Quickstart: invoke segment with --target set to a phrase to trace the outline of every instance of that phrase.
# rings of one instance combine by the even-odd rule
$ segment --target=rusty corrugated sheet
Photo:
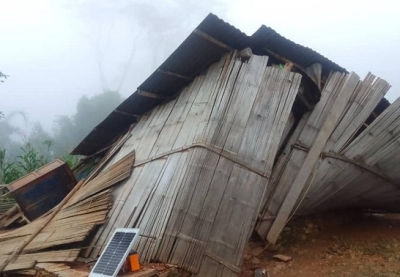
[[[210,13],[196,29],[201,31],[234,49],[240,50],[247,47],[251,48],[256,52],[266,48],[281,56],[291,60],[300,65],[306,67],[314,63],[322,63],[324,72],[335,71],[345,72],[346,70],[309,48],[297,44],[283,37],[270,28],[263,26],[251,36],[249,36]],[[137,120],[133,115],[140,115],[150,110],[162,102],[162,100],[145,97],[136,92],[129,97],[113,112],[108,117],[89,133],[87,137],[73,150],[72,154],[90,155],[110,144],[115,138]],[[189,77],[195,77],[211,64],[219,60],[227,50],[201,37],[193,32],[171,55],[159,68],[164,71],[168,71]],[[164,96],[170,96],[178,92],[189,83],[191,79],[185,79],[169,75],[156,70],[139,86],[139,90],[147,91]]]

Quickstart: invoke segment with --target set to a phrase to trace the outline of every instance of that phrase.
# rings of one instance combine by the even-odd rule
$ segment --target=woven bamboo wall
[[[262,197],[265,190],[282,134],[289,118],[291,109],[300,84],[301,75],[277,68],[267,67],[268,56],[253,56],[247,62],[243,62],[230,53],[199,76],[174,100],[159,106],[143,117],[132,132],[132,136],[115,157],[114,162],[132,150],[136,151],[135,168],[130,179],[115,190],[115,199],[108,223],[100,228],[91,244],[104,245],[115,227],[139,227],[143,235],[135,247],[143,261],[158,260],[176,264],[201,276],[233,276],[238,273],[244,247],[254,227]],[[100,253],[101,247],[87,250],[85,255],[95,257]]]
[[[389,192],[396,192],[397,188],[393,184],[377,189],[377,185],[384,182],[379,174],[374,174],[380,170],[366,170],[365,166],[374,166],[370,163],[357,163],[355,159],[361,149],[357,142],[369,136],[370,126],[353,142],[356,135],[390,87],[386,81],[369,74],[362,81],[355,73],[347,74],[332,73],[328,79],[322,92],[321,99],[311,113],[305,114],[290,139],[283,154],[279,159],[274,169],[272,178],[263,203],[263,215],[256,229],[259,234],[274,243],[285,225],[295,213],[315,212],[331,209],[354,207],[361,204],[373,208],[372,202],[367,202],[368,198],[362,198],[363,193],[368,191],[377,195]],[[340,196],[339,191],[349,183],[354,184],[347,187],[354,190],[349,203],[345,201],[349,195],[330,199],[333,195]],[[376,119],[373,125],[382,124],[382,120]],[[342,193],[350,193],[347,189]]]

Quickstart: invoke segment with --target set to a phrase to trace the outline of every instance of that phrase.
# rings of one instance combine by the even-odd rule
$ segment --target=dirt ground
[[[273,245],[265,245],[255,234],[250,241],[244,255],[241,277],[334,277],[400,277],[400,215],[378,214],[339,214],[335,213],[315,216],[292,221],[283,231],[277,244]],[[178,277],[186,277],[191,275],[171,265],[154,263],[144,265],[142,269],[156,269],[161,276]],[[289,262],[278,261],[272,257],[278,253],[293,258]],[[270,275],[255,275],[255,269],[264,268]],[[90,272],[90,265],[86,264],[82,267],[73,267],[73,269]]]
[[[323,276],[332,277],[350,276],[355,277],[389,277],[400,276],[400,215],[361,214],[331,214],[322,216],[294,221],[284,229],[277,245],[266,246],[260,241],[252,239],[247,248],[244,258],[241,277],[247,277],[254,276],[254,269],[260,267],[265,268],[271,277],[319,277]],[[272,256],[276,254],[291,256],[292,260],[288,262],[277,261]]]

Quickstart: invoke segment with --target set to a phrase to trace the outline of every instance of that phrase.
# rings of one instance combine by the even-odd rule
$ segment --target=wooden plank
[[[344,74],[334,73],[329,76],[322,93],[321,98],[314,109],[311,114],[306,113],[301,120],[295,130],[284,152],[284,156],[279,159],[272,175],[272,187],[267,189],[267,196],[262,205],[263,209],[262,218],[266,218],[275,217],[278,212],[280,207],[293,183],[295,177],[304,161],[306,154],[300,151],[293,151],[291,147],[295,144],[304,145],[308,147],[312,145],[322,124],[339,92],[343,82]],[[261,221],[257,227],[257,231],[261,237],[266,237],[268,232],[272,225],[272,221]]]
[[[140,90],[138,90],[137,93],[142,96],[144,97],[160,100],[166,100],[170,99],[170,96],[168,96],[157,94],[151,92]]]
[[[195,29],[193,33],[196,33],[194,34],[198,35],[208,41],[230,52],[235,50],[234,49],[223,43],[207,34],[197,29]]]
[[[281,231],[285,225],[295,204],[311,173],[327,141],[334,130],[337,122],[347,104],[352,91],[354,91],[359,79],[357,75],[351,72],[347,78],[341,91],[326,119],[314,143],[310,149],[304,162],[288,194],[285,199],[267,236],[268,241],[275,243]]]
[[[200,196],[206,192],[210,184],[202,181],[203,178],[209,180],[212,176],[213,169],[207,165],[207,160],[215,161],[216,155],[210,153],[206,150],[195,150],[192,157],[194,158],[190,164],[190,170],[187,174],[184,190],[179,202],[179,210],[183,211],[177,215],[175,227],[177,231],[198,240],[205,240],[207,242],[208,239],[206,234],[211,222],[205,221],[202,217],[201,212],[204,201]],[[196,105],[194,111],[194,115],[198,114],[201,123],[208,119],[219,118],[229,102],[229,94],[234,84],[239,67],[240,62],[228,60],[223,66],[223,70],[219,74],[218,81],[211,83],[213,87],[211,97],[207,96],[205,103],[211,103],[205,105],[206,109],[202,108],[202,105]],[[170,262],[175,261],[189,270],[196,270],[204,252],[204,248],[197,248],[192,244],[178,238],[171,253]],[[215,130],[212,125],[209,132],[201,125],[193,124],[187,140],[192,142],[197,136],[202,137],[206,131],[206,137],[210,138]],[[191,256],[185,253],[190,250]],[[193,198],[193,204],[188,202]],[[212,211],[211,217],[217,211]],[[203,110],[207,113],[199,112]],[[199,179],[200,174],[203,177]],[[196,233],[196,225],[198,230]]]
[[[181,79],[190,80],[188,81],[192,81],[195,79],[192,77],[184,76],[180,74],[169,71],[163,70],[159,68],[158,70],[157,68],[157,71],[170,76],[176,77]]]
[[[266,164],[274,162],[270,159],[265,159],[275,155],[287,119],[299,85],[299,78],[294,82],[286,82],[286,84],[293,84],[293,86],[281,86],[289,77],[288,72],[282,70],[267,68],[264,78],[266,82],[261,85],[253,102],[252,109],[245,126],[242,138],[235,143],[240,143],[239,151],[241,150],[243,154],[239,153],[238,158],[245,158],[252,162],[257,159],[259,167],[265,169]],[[210,242],[207,251],[214,254],[235,265],[239,265],[241,261],[241,254],[255,223],[258,213],[261,198],[265,190],[267,181],[235,165],[229,179],[216,219]],[[219,271],[230,274],[220,267],[214,264],[212,260],[206,259],[201,266],[199,275],[205,275],[212,271]],[[229,238],[239,237],[239,242],[235,248]],[[258,156],[255,155],[260,149],[270,148]],[[259,145],[260,148],[250,147],[254,145]],[[237,100],[233,95],[231,99]]]
[[[120,114],[130,117],[134,119],[136,119],[140,118],[140,115],[134,114],[129,113],[121,111],[116,109],[117,110],[112,111],[118,114]]]
[[[3,270],[2,272],[7,272],[21,270],[30,269],[34,267],[37,262],[35,261],[30,261],[28,262],[21,262],[8,264]]]

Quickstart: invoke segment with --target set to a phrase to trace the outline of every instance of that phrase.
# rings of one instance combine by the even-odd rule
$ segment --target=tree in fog
[[[55,120],[54,129],[53,146],[54,154],[58,156],[71,151],[79,144],[92,129],[100,123],[122,102],[122,97],[118,92],[112,91],[104,91],[106,92],[92,96],[93,97],[82,96],[79,100],[76,107],[76,113],[71,116],[60,116]]]
[[[10,76],[3,74],[0,70],[0,82],[5,82],[3,81],[9,77]]]
[[[5,158],[8,160],[14,160],[18,156],[23,154],[23,149],[27,144],[40,154],[45,155],[50,154],[49,158],[57,158],[69,153],[80,143],[89,132],[109,115],[122,101],[122,97],[119,93],[112,91],[107,91],[90,97],[82,96],[76,106],[76,113],[71,116],[62,115],[55,119],[54,124],[53,132],[47,132],[39,122],[35,123],[28,133],[26,128],[22,128],[14,123],[13,119],[17,117],[21,117],[26,125],[28,121],[26,115],[21,112],[13,112],[0,121],[0,149],[5,149]]]
[[[38,122],[36,122],[31,130],[28,137],[24,140],[30,144],[33,147],[40,153],[46,153],[52,148],[53,140],[52,134],[51,134],[44,129],[42,125]],[[50,156],[52,154],[50,150]]]
[[[4,116],[0,121],[0,149],[7,149],[7,157],[15,157],[20,154],[20,149],[22,140],[26,137],[25,129],[15,124],[14,120],[21,119],[26,127],[27,122],[27,118],[24,112],[15,111]]]
[[[0,82],[4,82],[5,78],[6,80],[8,76],[4,74],[0,71]],[[4,114],[1,110],[0,113],[0,119],[4,118]]]
[[[218,10],[220,14],[224,14],[225,5],[218,0],[206,0],[202,1],[188,0],[173,0],[165,2],[161,6],[158,2],[143,0],[117,0],[112,2],[105,0],[89,0],[78,2],[65,2],[65,4],[85,26],[81,31],[90,42],[96,55],[99,78],[103,90],[113,90],[122,93],[132,93],[141,82],[167,58],[183,39],[188,36],[193,29],[211,10]]]

